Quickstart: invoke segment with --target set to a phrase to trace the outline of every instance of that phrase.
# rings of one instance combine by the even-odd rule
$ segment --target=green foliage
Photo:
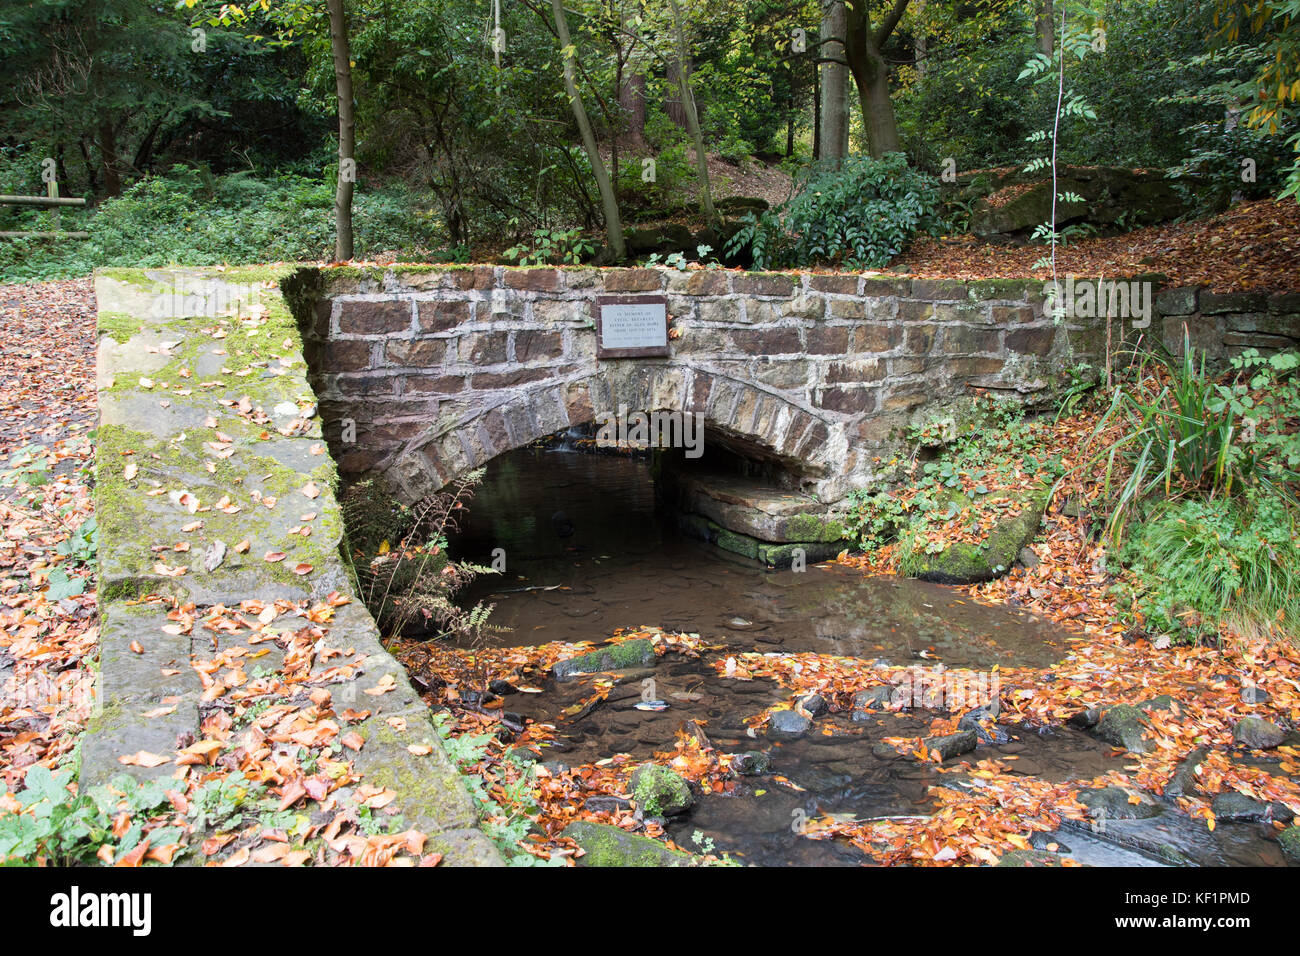
[[[1283,185],[1291,153],[1284,135],[1271,135],[1263,128],[1249,124],[1242,114],[1243,83],[1261,69],[1264,53],[1257,47],[1241,44],[1216,49],[1182,62],[1170,62],[1165,71],[1183,76],[1191,71],[1197,83],[1159,99],[1161,106],[1190,104],[1199,107],[1197,122],[1190,123],[1181,131],[1187,154],[1166,170],[1180,196],[1195,213],[1202,214],[1225,209],[1234,197],[1261,198],[1277,193]],[[1283,133],[1293,125],[1289,113],[1279,116]],[[1249,160],[1250,174],[1243,178],[1243,160]],[[1240,116],[1237,122],[1229,123],[1224,118]]]
[[[260,181],[245,173],[215,177],[201,168],[177,166],[165,177],[146,177],[127,190],[120,199],[108,200],[76,222],[64,213],[64,229],[83,228],[91,234],[85,241],[26,239],[0,241],[0,282],[38,280],[83,275],[97,267],[231,264],[328,258],[333,248],[333,185],[292,176]],[[355,201],[354,224],[358,256],[381,251],[407,252],[409,258],[456,259],[439,248],[441,229],[436,217],[413,191],[399,184],[370,192],[359,190]]]
[[[530,266],[550,264],[560,264],[577,265],[595,253],[595,242],[583,236],[581,230],[539,229],[534,231],[531,242],[514,246],[506,250],[502,255],[508,260],[517,260],[518,266]]]
[[[70,790],[73,775],[68,769],[55,772],[38,765],[29,768],[24,779],[25,788],[15,795],[20,808],[15,811],[0,810],[0,866],[31,865],[73,866],[95,864],[100,847],[110,846],[115,858],[137,846],[143,835],[140,822],[133,822],[119,838],[113,835],[113,818],[122,811],[142,819],[168,802],[162,785],[154,782],[140,784],[126,774],[118,777],[110,784],[82,794]],[[180,830],[169,828],[150,832],[150,841],[159,846],[180,841]]]
[[[466,610],[453,603],[454,595],[477,576],[496,572],[491,568],[451,560],[446,551],[448,533],[453,531],[483,473],[481,469],[469,472],[446,491],[427,496],[411,506],[405,505],[380,481],[368,479],[350,486],[341,498],[350,556],[361,597],[383,631],[396,635],[414,626],[477,642],[489,628],[488,619],[494,606],[480,603]]]
[[[534,770],[532,766],[517,766],[521,772],[515,781],[502,785],[494,796],[481,776],[475,772],[479,765],[488,759],[496,738],[491,734],[472,734],[452,735],[452,719],[446,714],[435,714],[432,719],[449,758],[462,773],[461,779],[478,809],[484,831],[494,842],[510,866],[563,866],[565,861],[560,856],[548,861],[520,849],[519,844],[529,832],[532,820],[540,811],[533,794]]]
[[[1280,496],[1291,497],[1291,489],[1300,476],[1300,442],[1288,425],[1300,412],[1300,396],[1293,373],[1299,361],[1294,353],[1281,353],[1265,358],[1254,349],[1235,360],[1236,380],[1224,385],[1206,372],[1204,354],[1198,356],[1185,329],[1181,358],[1160,351],[1142,356],[1129,384],[1117,388],[1108,411],[1097,422],[1094,439],[1116,419],[1125,423],[1123,435],[1089,463],[1092,467],[1104,460],[1104,492],[1114,496],[1107,531],[1117,543],[1135,510],[1154,493],[1169,499],[1189,494],[1201,497],[1231,496],[1257,485]]]
[[[906,436],[917,451],[939,444],[946,446],[938,456],[920,464],[919,474],[909,487],[917,493],[905,497],[893,491],[852,492],[844,523],[852,539],[863,550],[874,550],[898,538],[919,536],[927,525],[948,523],[968,504],[977,504],[999,487],[1003,487],[1027,474],[1037,476],[1047,483],[1065,470],[1058,456],[1040,456],[1034,448],[1045,426],[1041,421],[1026,419],[1019,403],[992,400],[978,409],[966,428],[958,428],[951,418],[909,428]]]
[[[937,234],[941,227],[936,215],[938,197],[937,182],[908,166],[905,155],[893,152],[878,160],[864,156],[848,158],[837,168],[814,167],[809,170],[788,202],[757,217],[750,213],[741,229],[726,245],[728,256],[749,252],[757,269],[809,266],[820,262],[858,269],[884,267],[918,233]]]
[[[1149,627],[1157,631],[1196,634],[1203,619],[1216,624],[1226,618],[1279,626],[1293,636],[1300,635],[1300,552],[1293,515],[1284,499],[1255,486],[1239,498],[1190,498],[1161,504],[1132,534],[1119,555],[1142,583],[1137,600]]]

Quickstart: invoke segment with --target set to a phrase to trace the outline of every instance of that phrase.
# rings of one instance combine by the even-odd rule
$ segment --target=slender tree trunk
[[[817,64],[813,87],[813,158],[815,162],[822,158],[822,146],[821,142],[822,130],[822,88],[821,71],[825,65]]]
[[[927,70],[927,38],[923,24],[918,24],[913,43],[914,55],[914,63],[918,76],[924,76]],[[918,15],[924,10],[925,4],[922,0],[918,0],[916,7]]]
[[[116,133],[111,119],[105,118],[100,123],[98,129],[98,143],[103,179],[104,191],[110,198],[120,195],[122,187],[120,172],[120,160],[117,152]]]
[[[821,28],[820,58],[837,61],[821,63],[820,92],[820,109],[818,139],[820,147],[817,158],[837,164],[847,156],[849,123],[847,94],[849,73],[845,60],[845,41],[847,18],[844,0],[831,0],[825,5]]]
[[[352,206],[355,181],[355,121],[348,30],[344,0],[327,0],[336,87],[339,131],[339,171],[336,187],[335,210],[336,230],[335,261],[346,261],[353,258]]]
[[[626,124],[624,135],[627,143],[632,146],[639,147],[645,146],[646,96],[647,81],[644,72],[636,72],[628,76],[619,92],[619,104],[623,111]]]
[[[562,0],[552,0],[551,6],[562,57],[564,82],[570,103],[599,191],[610,249],[616,261],[627,257],[619,209],[609,176],[599,154],[592,126],[577,87],[573,62],[574,51],[563,7]]]
[[[1036,48],[1039,53],[1049,57],[1053,56],[1055,44],[1053,0],[1036,0]]]
[[[692,139],[695,152],[701,207],[707,226],[717,225],[718,217],[713,204],[708,166],[708,156],[699,122],[692,87],[686,70],[679,70],[679,84],[688,132]],[[678,54],[678,61],[684,65],[687,61],[687,53],[678,0],[670,0],[672,9]]]
[[[870,155],[875,158],[900,149],[897,122],[890,93],[888,71],[881,49],[906,10],[909,0],[897,0],[879,27],[873,30],[868,11],[869,0],[847,0],[848,10],[845,51],[851,73],[857,86]]]

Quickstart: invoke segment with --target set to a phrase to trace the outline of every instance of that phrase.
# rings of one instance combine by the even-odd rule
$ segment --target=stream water
[[[530,645],[556,641],[607,641],[616,628],[650,626],[700,635],[737,652],[818,652],[898,665],[937,664],[983,671],[995,665],[1046,667],[1068,654],[1071,636],[1051,623],[1013,608],[975,605],[954,589],[907,579],[871,578],[835,565],[810,566],[804,572],[768,570],[678,533],[673,519],[658,512],[649,465],[645,460],[581,453],[560,447],[522,449],[495,458],[450,549],[455,557],[488,564],[503,551],[507,570],[473,583],[463,600],[495,602],[492,622],[510,629],[488,639],[502,645]],[[745,862],[770,865],[854,865],[866,856],[838,841],[806,839],[791,822],[831,812],[861,818],[933,813],[928,787],[962,785],[962,778],[896,755],[879,738],[926,735],[933,712],[882,713],[857,723],[841,712],[823,717],[845,732],[776,743],[753,737],[744,721],[789,695],[773,682],[727,680],[705,662],[669,654],[614,688],[605,702],[574,722],[557,715],[591,695],[590,681],[547,682],[541,694],[510,694],[504,707],[526,718],[557,724],[560,736],[547,757],[574,766],[624,752],[639,760],[672,748],[677,730],[687,721],[700,721],[714,746],[729,752],[765,749],[788,786],[769,776],[745,778],[731,795],[704,794],[684,819],[669,821],[669,835],[688,848],[696,831]],[[1126,762],[1109,745],[1063,726],[1045,732],[1013,727],[1008,743],[981,746],[973,758],[994,757],[1010,762],[1017,772],[1049,780],[1088,779]],[[1280,853],[1253,826],[1224,824],[1211,836],[1201,827],[1185,828],[1168,812],[1162,817],[1187,861],[1206,864],[1281,863]],[[1150,855],[1086,833],[1061,833],[1060,839],[1085,863],[1151,865]],[[637,709],[646,675],[669,708],[659,713]]]

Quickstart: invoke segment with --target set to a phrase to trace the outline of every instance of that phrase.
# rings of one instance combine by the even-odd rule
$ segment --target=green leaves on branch
[[[938,189],[936,180],[908,166],[903,153],[890,153],[878,160],[864,156],[848,158],[837,168],[811,167],[788,202],[757,217],[750,213],[740,231],[727,243],[726,252],[730,257],[748,251],[758,269],[800,267],[822,262],[855,269],[884,267],[918,233],[937,235],[942,229],[937,215]]]

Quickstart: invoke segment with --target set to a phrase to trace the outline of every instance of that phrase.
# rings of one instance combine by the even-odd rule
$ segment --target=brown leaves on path
[[[16,789],[32,764],[52,765],[71,748],[93,705],[93,674],[89,667],[98,641],[92,565],[59,551],[93,513],[88,482],[94,454],[86,436],[95,424],[94,351],[95,314],[91,280],[0,287],[0,789]]]

